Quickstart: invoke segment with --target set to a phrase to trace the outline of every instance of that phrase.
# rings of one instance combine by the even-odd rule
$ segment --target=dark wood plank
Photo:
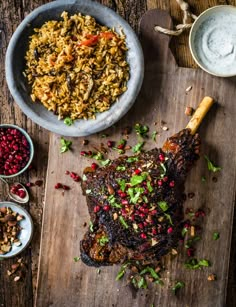
[[[184,115],[185,105],[196,107],[203,96],[210,95],[214,97],[218,103],[211,111],[200,129],[202,137],[202,152],[208,155],[224,169],[218,176],[218,183],[212,183],[212,175],[207,172],[205,160],[201,158],[196,168],[191,172],[186,185],[186,192],[195,192],[196,196],[192,201],[185,204],[194,208],[204,207],[208,214],[204,224],[203,240],[198,244],[197,257],[211,259],[212,267],[202,271],[190,272],[183,269],[184,256],[182,252],[172,262],[167,256],[165,263],[167,268],[164,274],[165,286],[161,288],[152,288],[148,291],[140,291],[135,298],[124,280],[118,283],[114,281],[118,267],[102,268],[101,273],[97,274],[96,269],[87,267],[82,263],[74,263],[72,258],[79,255],[79,242],[85,231],[84,222],[88,223],[89,219],[84,197],[82,197],[79,185],[70,181],[69,177],[64,175],[65,169],[81,173],[84,167],[91,162],[78,156],[82,146],[82,138],[73,139],[73,151],[63,154],[59,154],[59,136],[51,135],[50,143],[49,162],[43,223],[42,239],[36,306],[104,306],[104,302],[109,306],[169,306],[217,306],[221,307],[225,305],[229,258],[230,254],[230,242],[232,227],[235,180],[235,154],[236,144],[233,134],[235,107],[233,100],[236,93],[235,84],[235,78],[227,79],[221,79],[210,76],[202,71],[184,68],[178,68],[168,47],[168,40],[165,36],[152,32],[153,26],[158,23],[164,26],[170,25],[170,18],[164,13],[151,11],[143,18],[141,36],[146,60],[145,79],[139,98],[130,112],[114,127],[108,130],[111,139],[120,140],[122,127],[136,123],[148,123],[151,131],[158,129],[153,122],[157,122],[159,127],[161,120],[166,121],[170,131],[161,132],[156,145],[150,139],[146,145],[146,149],[161,145],[166,137],[183,128],[189,119]],[[170,287],[177,278],[186,281],[186,287],[177,298],[170,294]],[[58,191],[54,191],[54,184],[59,181],[72,186],[71,191],[63,195]],[[89,137],[90,146],[97,145],[102,141],[98,135]],[[208,273],[217,273],[218,281],[214,283],[207,282]],[[221,235],[220,240],[216,242],[211,239],[213,231],[219,231]],[[136,144],[136,138],[133,134],[128,141],[132,145]],[[202,175],[206,175],[207,181],[204,186],[200,180]],[[185,89],[191,85],[192,89],[187,95]]]

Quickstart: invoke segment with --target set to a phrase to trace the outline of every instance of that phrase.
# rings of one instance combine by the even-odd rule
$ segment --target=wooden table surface
[[[5,79],[5,74],[4,65],[6,49],[10,38],[16,28],[23,18],[35,8],[50,1],[42,0],[9,0],[0,2],[0,82],[1,86],[0,95],[0,124],[9,123],[18,125],[26,129],[33,139],[35,146],[35,156],[33,164],[33,169],[21,176],[18,180],[24,183],[39,180],[43,181],[43,185],[30,188],[30,203],[25,206],[30,212],[34,220],[35,230],[31,246],[22,254],[22,258],[27,267],[26,273],[22,281],[16,283],[7,275],[7,271],[16,260],[14,259],[5,260],[0,262],[0,306],[9,307],[13,307],[24,306],[29,307],[33,305],[33,298],[35,290],[40,242],[41,222],[44,200],[44,193],[48,156],[49,132],[38,126],[25,116],[14,102],[8,90]],[[182,20],[182,14],[175,0],[126,0],[122,1],[118,0],[103,0],[102,3],[115,10],[129,22],[137,32],[139,19],[146,10],[157,8],[169,10],[174,22],[179,24]],[[188,67],[196,67],[190,54],[188,47],[188,33],[172,39],[171,48],[179,66]],[[229,272],[227,306],[236,306],[236,257],[236,218],[234,218],[234,227],[232,240],[231,257]],[[193,12],[197,15],[209,7],[221,4],[227,4],[236,5],[236,0],[188,0]],[[0,201],[6,199],[6,192],[1,184],[0,187]]]

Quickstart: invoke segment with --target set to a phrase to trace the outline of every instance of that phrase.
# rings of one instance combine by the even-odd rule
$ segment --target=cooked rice
[[[31,37],[29,48],[26,54],[26,69],[24,73],[28,80],[32,88],[31,97],[34,102],[39,101],[49,110],[58,115],[58,119],[69,117],[72,119],[84,118],[82,119],[95,118],[95,113],[107,111],[121,94],[127,90],[127,82],[129,78],[129,66],[126,60],[126,53],[127,49],[124,34],[119,34],[107,27],[98,24],[93,17],[79,14],[68,17],[68,12],[62,12],[63,21],[48,21],[40,28],[34,29],[35,33]]]

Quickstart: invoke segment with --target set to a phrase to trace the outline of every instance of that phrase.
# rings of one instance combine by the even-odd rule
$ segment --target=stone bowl
[[[9,89],[15,101],[26,115],[33,121],[44,128],[60,135],[77,137],[90,135],[108,128],[124,116],[134,103],[142,84],[144,72],[144,64],[142,48],[136,35],[132,29],[126,21],[112,10],[100,4],[90,0],[70,0],[66,1],[62,0],[57,0],[41,6],[29,14],[18,27],[14,33],[7,49],[5,66],[6,68],[6,78]],[[66,11],[70,14],[80,13],[94,17],[98,23],[103,24],[118,31],[121,27],[126,36],[126,43],[128,48],[127,55],[127,61],[130,67],[130,78],[127,85],[127,91],[121,95],[108,111],[97,114],[96,119],[86,120],[76,120],[72,126],[66,126],[62,120],[58,120],[57,116],[50,112],[41,103],[33,103],[30,96],[30,88],[26,79],[23,75],[25,67],[25,62],[24,58],[29,45],[29,38],[33,33],[33,29],[42,26],[47,20],[60,20],[62,11]]]

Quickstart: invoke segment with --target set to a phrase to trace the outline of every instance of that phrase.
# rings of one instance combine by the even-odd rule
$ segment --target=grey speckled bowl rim
[[[25,167],[17,173],[16,174],[8,175],[4,175],[0,174],[0,177],[5,178],[10,178],[18,176],[24,172],[28,168],[32,161],[34,156],[34,146],[31,138],[27,132],[22,128],[16,125],[10,124],[0,124],[0,128],[14,128],[20,131],[26,138],[30,146],[30,158]]]
[[[41,6],[33,11],[23,20],[14,33],[11,39],[7,50],[5,64],[6,74],[6,78],[9,89],[14,99],[24,113],[37,124],[55,133],[66,136],[76,136],[74,137],[90,135],[103,130],[111,126],[125,115],[134,103],[141,88],[144,75],[144,61],[143,52],[139,41],[134,31],[124,19],[109,8],[91,0],[69,0],[65,1],[61,0],[57,0]],[[114,103],[108,111],[97,114],[96,120],[77,120],[73,126],[77,129],[72,131],[68,126],[64,125],[63,129],[55,124],[50,123],[50,121],[46,121],[33,111],[25,102],[21,94],[17,89],[17,85],[14,78],[14,68],[12,62],[14,49],[21,36],[21,34],[25,27],[29,26],[32,20],[50,8],[50,9],[65,5],[73,5],[77,6],[86,4],[91,10],[95,8],[104,15],[112,16],[113,19],[118,21],[127,36],[127,33],[135,47],[135,61],[140,64],[135,68],[135,72],[131,72],[132,84],[132,88],[129,88],[129,80],[128,83],[128,88],[126,92],[120,96],[118,103]],[[56,119],[58,118],[54,115]]]
[[[195,30],[196,32],[196,27],[199,27],[201,24],[201,18],[204,17],[205,14],[209,13],[210,10],[213,15],[215,10],[219,10],[222,8],[227,8],[230,10],[234,10],[236,15],[236,7],[232,5],[217,5],[207,9],[200,14],[194,22],[191,28],[189,36],[189,46],[191,54],[194,60],[199,67],[208,73],[214,76],[221,77],[232,77],[236,75],[235,73],[233,74],[217,74],[203,66],[198,59],[197,55],[195,51],[193,40],[193,34]]]
[[[0,204],[1,205],[9,206],[7,205],[13,206],[22,210],[29,221],[31,226],[31,232],[28,241],[22,249],[20,245],[19,248],[19,249],[14,255],[8,256],[7,257],[7,253],[3,255],[0,255],[0,260],[2,260],[12,258],[18,255],[26,249],[29,245],[32,239],[34,230],[34,226],[33,221],[30,214],[29,213],[26,209],[19,205],[13,202],[6,201],[1,201]]]

